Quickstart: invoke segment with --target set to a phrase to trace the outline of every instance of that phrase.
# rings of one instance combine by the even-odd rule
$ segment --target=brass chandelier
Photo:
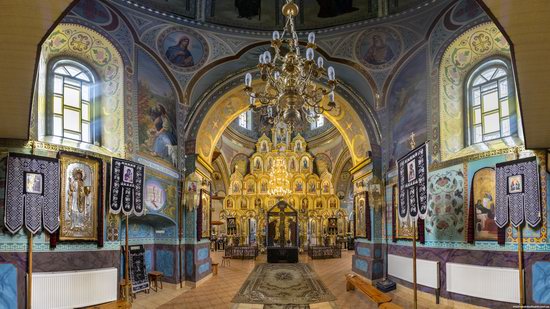
[[[249,106],[253,111],[258,111],[271,123],[282,122],[293,128],[304,120],[313,123],[323,112],[332,110],[337,107],[334,98],[334,89],[336,85],[335,70],[331,65],[325,71],[324,66],[324,60],[320,55],[315,62],[315,34],[311,31],[308,36],[308,42],[306,46],[305,58],[301,57],[298,36],[295,29],[294,18],[299,12],[298,6],[291,0],[287,0],[281,11],[286,18],[286,23],[281,35],[277,30],[273,32],[271,44],[274,50],[274,56],[268,51],[260,54],[258,67],[260,72],[261,80],[265,82],[263,89],[255,91],[252,86],[252,73],[246,73],[244,82],[245,86],[244,90],[249,97]],[[320,87],[314,81],[320,81],[325,75],[327,76],[326,87]],[[328,103],[324,104],[322,99],[328,95]]]
[[[287,170],[286,162],[284,158],[280,155],[274,158],[272,167],[269,173],[268,194],[277,198],[282,198],[289,195],[292,191],[290,187],[290,176]]]

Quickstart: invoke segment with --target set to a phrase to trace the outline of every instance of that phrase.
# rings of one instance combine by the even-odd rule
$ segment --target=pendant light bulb
[[[252,76],[251,73],[246,73],[245,78],[245,86],[250,87],[251,87],[252,80]]]

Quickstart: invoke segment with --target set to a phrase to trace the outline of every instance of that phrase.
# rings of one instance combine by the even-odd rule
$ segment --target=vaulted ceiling
[[[0,103],[0,138],[10,138],[27,139],[34,78],[38,48],[42,40],[75,1],[67,0],[26,0],[24,1],[3,1],[0,7],[0,39],[3,43],[0,49],[0,92],[2,96]],[[547,101],[550,96],[550,89],[547,85],[550,71],[550,59],[547,55],[550,50],[550,9],[547,0],[532,0],[528,2],[511,0],[477,0],[484,4],[511,40],[513,45],[527,148],[550,148],[550,121],[548,121],[548,105]]]

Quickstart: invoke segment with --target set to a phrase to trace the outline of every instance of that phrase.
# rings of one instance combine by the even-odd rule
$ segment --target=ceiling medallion
[[[244,90],[249,97],[250,108],[260,113],[269,124],[283,122],[291,128],[297,128],[305,119],[312,124],[324,112],[331,111],[337,107],[334,98],[334,89],[337,83],[335,77],[335,69],[331,66],[324,70],[324,59],[319,56],[315,62],[315,34],[310,31],[304,59],[300,54],[298,35],[295,29],[294,18],[299,12],[298,6],[291,0],[287,0],[281,11],[286,18],[286,23],[281,35],[277,30],[273,32],[271,44],[274,50],[274,56],[267,50],[259,56],[258,68],[260,72],[261,80],[266,84],[254,92],[252,85],[252,73],[246,73]],[[326,77],[325,87],[318,85]],[[328,103],[323,103],[324,97],[328,97]]]

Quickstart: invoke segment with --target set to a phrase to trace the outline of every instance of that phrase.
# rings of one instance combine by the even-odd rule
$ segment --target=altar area
[[[298,235],[298,213],[294,208],[284,201],[280,201],[267,212],[267,241],[266,245],[267,253],[267,259],[268,263],[279,263],[283,262],[290,263],[297,263],[298,261],[299,250]]]

